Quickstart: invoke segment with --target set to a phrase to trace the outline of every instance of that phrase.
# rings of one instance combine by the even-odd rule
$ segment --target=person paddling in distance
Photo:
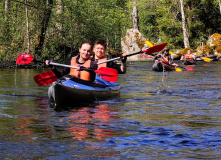
[[[98,63],[102,62],[107,60],[107,56],[106,58],[105,55],[104,55],[106,51],[107,43],[105,40],[99,40],[95,41],[93,49],[94,54],[96,54],[92,57],[92,61],[93,60]],[[119,74],[125,74],[126,72],[126,63],[127,57],[126,59],[126,54],[123,54],[121,60],[121,64],[119,65],[112,61],[106,63],[98,64],[98,68],[103,67],[107,67],[111,68],[116,69]]]
[[[61,72],[57,70],[54,66],[50,66],[52,71],[53,71],[56,76],[56,77],[60,78],[68,74],[69,74],[73,76],[87,81],[92,81],[92,83],[95,79],[96,74],[92,71],[97,69],[97,63],[91,60],[90,58],[91,50],[92,48],[90,43],[88,42],[84,42],[79,49],[79,55],[72,57],[71,64],[71,66],[74,66],[78,68],[76,69],[71,68],[66,68]],[[50,61],[48,60],[45,61],[46,65],[50,65]],[[91,69],[90,71],[82,69],[83,67],[86,68]]]
[[[154,58],[154,60],[159,60],[164,63],[167,64],[172,65],[176,67],[179,66],[175,63],[174,63],[172,59],[170,54],[169,53],[169,49],[168,48],[164,48],[161,55],[160,51]]]
[[[196,57],[191,53],[191,50],[187,50],[187,53],[180,59],[183,60],[187,60],[191,62],[195,62],[196,61]]]

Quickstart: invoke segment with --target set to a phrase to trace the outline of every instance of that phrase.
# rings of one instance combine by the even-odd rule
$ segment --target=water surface
[[[0,82],[0,151],[1,159],[114,159],[221,159],[221,62],[217,62],[207,63],[202,61],[193,66],[184,66],[187,67],[193,67],[197,71],[169,72],[153,72],[151,69],[153,62],[138,62],[128,63],[128,70],[126,75],[119,75],[118,82],[122,87],[120,97],[111,100],[90,104],[86,104],[78,108],[73,108],[67,111],[62,111],[58,112],[49,107],[47,93],[48,86],[44,87],[38,86],[33,79],[34,76],[48,70],[38,69],[0,69]],[[179,64],[183,66],[178,60]]]

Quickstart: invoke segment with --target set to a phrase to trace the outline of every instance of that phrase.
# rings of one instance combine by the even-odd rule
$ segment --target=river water
[[[46,69],[0,69],[0,82],[0,159],[92,159],[191,159],[221,159],[221,61],[213,62],[209,63],[200,61],[194,66],[187,66],[196,68],[196,71],[168,72],[153,72],[151,69],[153,62],[138,62],[128,63],[128,72],[124,75],[119,75],[118,82],[122,87],[120,97],[110,100],[83,106],[64,111],[54,111],[48,104],[47,92],[48,86],[44,87],[40,87],[34,82],[33,77],[38,74],[48,70]],[[178,60],[178,64],[183,65]]]

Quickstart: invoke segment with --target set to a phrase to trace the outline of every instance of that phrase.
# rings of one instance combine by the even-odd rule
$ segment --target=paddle
[[[142,53],[146,53],[149,54],[161,51],[167,44],[167,42],[161,44],[155,45],[154,46],[149,48],[145,50],[134,53],[129,54],[124,57],[126,57],[131,56]],[[120,59],[121,58],[123,57],[115,57],[117,58],[113,58],[96,64],[99,64],[97,65],[101,64],[116,60]]]
[[[118,77],[118,72],[114,69],[106,67],[102,67],[98,70],[94,70],[85,68],[81,68],[81,70],[95,71],[93,72],[100,74],[101,78],[102,78],[107,81],[116,82]],[[40,74],[35,78],[37,82],[36,83],[40,85],[46,84],[50,84],[58,79],[55,78],[55,75],[50,72],[45,72],[47,73]],[[40,62],[44,63],[44,61],[38,61],[34,60],[33,56],[30,54],[23,54],[19,55],[16,61],[16,64],[21,64],[23,65],[31,63],[32,61],[36,62]],[[72,66],[63,64],[55,63],[54,62],[50,62],[50,64],[58,66],[66,67],[71,68],[77,69],[77,67]],[[41,84],[40,80],[41,81],[44,81],[43,84]],[[51,76],[52,80],[49,80]]]
[[[85,68],[81,68],[81,70],[95,71],[93,72],[100,74],[100,77],[105,80],[108,81],[112,82],[116,82],[118,77],[118,73],[117,70],[110,68],[106,67],[102,67],[97,70],[94,70]],[[52,72],[54,71],[46,71],[48,72],[41,73],[35,76],[34,79],[37,84],[41,86],[44,86],[52,83],[58,79],[54,73]],[[56,65],[59,66],[67,67],[76,69],[77,67],[57,63],[51,62],[50,64]]]
[[[206,62],[211,62],[213,60],[211,59],[206,57],[202,57],[202,60]]]
[[[34,80],[38,85],[43,86],[53,83],[53,82],[58,80],[58,79],[54,73],[52,72],[54,71],[46,71],[48,72],[41,73],[35,76],[34,75]]]

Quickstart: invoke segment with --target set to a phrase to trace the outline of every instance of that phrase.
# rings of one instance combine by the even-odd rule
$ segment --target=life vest
[[[168,56],[164,57],[163,54],[160,59],[163,63],[165,63],[169,64],[169,57]]]
[[[71,68],[70,71],[70,75],[74,76],[75,77],[79,78],[83,80],[90,81],[90,73],[87,71],[81,70],[83,71],[77,71],[77,69]],[[77,56],[73,57],[72,56],[71,65],[72,66],[78,67],[76,66],[80,65],[77,63]],[[82,64],[83,67],[90,68],[91,64],[91,60],[86,60],[84,64]]]
[[[184,60],[194,61],[193,55],[191,53],[190,55],[186,55],[184,59],[186,59]]]
[[[105,58],[99,59],[95,61],[98,63],[103,62],[107,60],[106,56]],[[98,69],[102,67],[107,67],[107,63],[103,63],[98,65]]]

